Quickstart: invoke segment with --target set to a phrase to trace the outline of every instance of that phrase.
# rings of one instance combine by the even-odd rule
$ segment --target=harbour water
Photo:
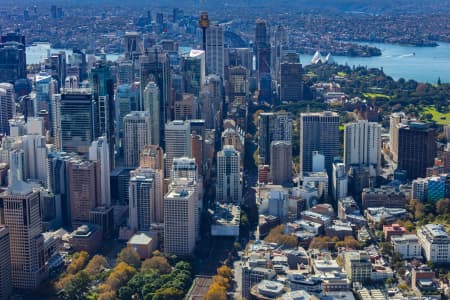
[[[419,47],[377,43],[360,43],[374,46],[378,48],[382,51],[382,55],[377,57],[358,57],[332,56],[337,63],[351,66],[363,66],[371,68],[383,68],[384,72],[395,79],[403,78],[406,80],[412,79],[421,82],[436,83],[440,77],[442,83],[450,83],[450,43],[439,43],[439,47]],[[300,57],[301,62],[305,65],[311,64],[312,55],[302,55]],[[322,53],[325,57],[327,53]]]
[[[334,60],[340,64],[346,64],[350,66],[364,66],[372,68],[383,68],[384,72],[395,79],[403,78],[407,80],[411,79],[422,82],[436,83],[439,77],[442,82],[450,83],[450,43],[439,43],[439,47],[419,47],[377,43],[361,43],[377,47],[382,50],[382,55],[375,57],[357,57],[333,56]],[[68,56],[73,52],[66,49],[52,49],[49,44],[43,43],[33,46],[27,47],[27,62],[31,64],[36,64],[42,62],[49,54],[64,50]],[[305,65],[310,64],[312,55],[305,55],[300,55],[301,62]],[[119,55],[113,54],[107,54],[107,59],[113,61],[118,59]],[[328,53],[321,53],[325,56]]]

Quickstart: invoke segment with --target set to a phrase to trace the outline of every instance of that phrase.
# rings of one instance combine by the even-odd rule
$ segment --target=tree
[[[89,276],[93,277],[96,276],[101,273],[104,269],[108,269],[109,265],[105,257],[100,255],[95,255],[89,262],[86,267],[85,270]]]
[[[113,300],[117,299],[115,291],[104,291],[97,296],[97,300]]]
[[[157,291],[153,297],[153,300],[182,300],[184,296],[182,291],[176,288],[171,287],[169,288],[162,289]]]
[[[436,214],[439,215],[449,214],[450,212],[450,199],[443,199],[436,202]]]
[[[144,261],[141,268],[141,271],[145,273],[153,269],[155,269],[161,274],[166,274],[170,273],[172,268],[171,267],[164,256],[155,256],[151,258]]]
[[[210,287],[208,291],[206,296],[206,300],[226,300],[227,298],[226,292],[226,288],[216,283],[213,283]]]
[[[233,275],[231,268],[225,265],[223,265],[217,269],[217,274],[223,277],[229,279],[227,280],[231,280]]]
[[[89,287],[89,275],[83,271],[79,271],[76,275],[70,274],[62,278],[57,282],[56,286],[58,290],[62,292],[62,297],[67,300],[78,300],[85,299],[85,295],[88,291]]]
[[[67,273],[71,274],[75,274],[84,268],[87,263],[89,259],[89,255],[86,251],[82,251],[80,252],[74,253],[73,257],[71,262],[67,268]]]
[[[137,269],[140,267],[141,263],[140,258],[136,251],[128,247],[124,247],[118,255],[117,260],[118,263],[123,262]]]
[[[130,287],[126,286],[122,287],[121,287],[118,292],[118,298],[121,300],[132,300],[133,292],[133,291]]]
[[[284,225],[279,225],[277,226],[271,230],[264,240],[267,242],[271,243],[275,243],[291,248],[296,247],[298,242],[296,237],[297,236],[284,234]]]
[[[99,289],[102,292],[111,291],[116,291],[131,279],[136,272],[136,269],[124,262],[120,262],[112,271],[108,277],[105,283],[100,286]]]

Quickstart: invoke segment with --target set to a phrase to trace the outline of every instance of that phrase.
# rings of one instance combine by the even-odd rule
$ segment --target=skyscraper
[[[164,173],[166,177],[170,177],[171,173],[170,171],[172,167],[173,159],[180,157],[191,157],[190,138],[190,123],[187,121],[171,121],[165,125],[166,147],[165,169]]]
[[[10,133],[8,121],[13,118],[15,111],[15,104],[14,85],[7,83],[0,83],[0,133],[8,135]]]
[[[194,191],[185,189],[182,185],[181,187],[173,186],[164,197],[164,252],[180,256],[187,256],[191,255],[195,247],[196,235],[196,212],[198,200]]]
[[[229,75],[230,91],[229,100],[230,102],[242,105],[246,105],[247,101],[247,98],[249,94],[248,83],[248,71],[245,67],[237,66],[238,67],[233,67],[229,69]]]
[[[44,238],[42,234],[42,230],[41,215],[39,199],[39,191],[33,191],[31,185],[21,181],[15,181],[0,197],[3,201],[4,224],[9,228],[11,258],[12,282],[12,287],[19,289],[36,289],[47,276],[44,253]]]
[[[170,103],[170,92],[171,88],[170,83],[170,67],[168,53],[161,51],[158,47],[154,47],[145,51],[146,54],[139,56],[141,89],[141,95],[143,95],[145,88],[150,81],[154,81],[157,85],[159,89],[159,113],[160,135],[159,134],[160,145],[164,147],[164,129],[161,125],[172,119],[172,113],[171,111],[172,103]],[[140,108],[142,110],[143,104],[141,103]]]
[[[125,44],[125,57],[129,60],[131,61],[141,53],[142,43],[141,39],[138,32],[125,32],[124,42]]]
[[[317,113],[302,113],[300,119],[300,168],[301,172],[312,172],[312,159],[313,151],[317,151],[321,154],[325,156],[325,167],[328,173],[331,174],[333,159],[339,155],[339,149],[340,145],[339,138],[339,117],[337,113],[327,111]]]
[[[26,70],[26,58],[25,37],[18,33],[9,33],[0,37],[0,82],[5,82],[14,83],[18,79],[26,78],[27,75]]]
[[[115,97],[115,102],[116,110],[115,108],[116,118],[116,147],[120,149],[122,145],[123,131],[123,120],[126,115],[132,111],[137,111],[139,107],[139,99],[140,89],[139,85],[133,84],[122,84],[117,87],[117,91]]]
[[[25,180],[30,180],[28,179],[36,180],[46,185],[47,177],[47,160],[48,150],[46,144],[45,137],[38,135],[26,135],[22,137],[22,146],[24,151],[25,165]]]
[[[101,205],[101,184],[100,163],[96,161],[79,160],[77,157],[69,161],[68,168],[69,189],[70,203],[71,225],[73,229],[90,222],[91,218],[90,214],[92,210]]]
[[[289,183],[291,181],[292,171],[292,149],[291,142],[283,141],[272,141],[270,148],[270,169],[272,181],[273,184],[280,185]]]
[[[278,25],[275,30],[274,35],[274,44],[272,52],[272,60],[271,62],[272,72],[274,79],[277,83],[280,83],[281,77],[281,68],[280,70],[284,50],[286,50],[288,46],[288,36],[287,38],[288,33],[285,27],[281,25]]]
[[[340,162],[333,162],[332,186],[333,198],[336,202],[340,200],[341,199],[346,197],[348,192],[348,177],[346,172],[344,163]]]
[[[289,53],[288,55],[284,56],[280,66],[280,100],[289,102],[290,101],[298,101],[302,99],[303,95],[302,70],[302,66],[299,60],[298,54],[294,53]]]
[[[381,157],[381,125],[375,122],[369,122],[366,120],[361,120],[354,123],[345,124],[344,137],[344,161],[347,171],[351,166],[372,167],[377,174],[380,167]]]
[[[292,142],[292,118],[288,112],[277,112],[275,113],[261,113],[258,118],[258,130],[259,134],[258,141],[259,156],[260,160],[263,164],[270,164],[270,146],[273,141],[279,141]]]
[[[256,58],[256,68],[258,75],[258,79],[260,79],[262,74],[270,74],[270,58],[271,52],[269,38],[269,32],[267,28],[267,24],[265,20],[261,19],[256,20],[255,36]]]
[[[10,243],[10,237],[8,228],[0,224],[0,300],[8,300],[10,295],[12,291],[11,274],[11,266]]]
[[[398,170],[406,170],[408,179],[414,179],[426,176],[426,168],[432,166],[434,163],[434,159],[436,156],[436,142],[435,140],[436,136],[435,129],[430,126],[430,124],[414,121],[409,121],[407,125],[404,125],[399,128],[398,137]]]
[[[66,152],[73,152],[81,154],[87,154],[92,141],[96,138],[98,130],[95,114],[95,101],[93,101],[91,91],[90,89],[63,89],[59,106],[59,130],[61,149]]]
[[[145,145],[140,154],[140,162],[139,166],[142,168],[148,168],[160,170],[164,170],[164,152],[162,148],[160,146],[156,145]]]
[[[216,200],[220,202],[240,204],[242,200],[242,188],[240,172],[240,155],[238,151],[232,146],[224,146],[222,150],[217,153],[217,179],[216,196]]]
[[[110,184],[110,154],[107,139],[105,136],[103,136],[94,141],[93,141],[89,149],[89,160],[98,162],[100,170],[100,182],[101,196],[101,200],[99,205],[108,207],[111,205]]]
[[[160,112],[159,108],[160,94],[160,90],[158,86],[154,81],[150,81],[145,88],[142,96],[143,98],[143,110],[149,112],[151,117],[150,120],[150,128],[151,144],[156,145],[160,145],[160,118],[159,116]]]
[[[184,80],[184,84],[185,92],[193,94],[198,97],[201,89],[205,81],[205,52],[201,50],[192,50],[187,54],[183,56],[181,63]]]
[[[143,111],[134,111],[125,116],[124,121],[124,137],[123,141],[124,157],[124,165],[127,167],[135,167],[139,166],[140,154],[145,145],[149,145],[151,140],[150,129],[150,116],[149,112]]]
[[[161,223],[163,220],[163,185],[162,170],[158,170],[147,168],[139,168],[136,170],[131,172],[130,176],[129,191],[129,224],[131,229],[139,231],[149,231],[152,223]]]
[[[223,26],[215,24],[210,26],[206,30],[206,58],[207,74],[214,74],[218,75],[222,78],[224,78],[224,31]]]
[[[93,98],[96,104],[95,112],[96,112],[98,131],[96,136],[105,136],[110,149],[109,148],[110,153],[114,153],[115,146],[114,126],[115,114],[114,91],[114,83],[109,66],[102,63],[97,63],[95,67],[91,69],[89,76],[92,89]],[[111,159],[110,163],[113,167],[113,162]]]
[[[395,163],[399,162],[398,161],[398,137],[399,127],[403,120],[406,120],[406,115],[402,112],[397,112],[399,113],[394,113],[390,115],[390,126],[389,130],[390,146],[390,153],[392,154],[392,158]]]

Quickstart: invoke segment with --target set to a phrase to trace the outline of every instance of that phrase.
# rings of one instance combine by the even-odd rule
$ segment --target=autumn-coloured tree
[[[89,262],[84,270],[89,276],[93,277],[99,275],[104,269],[108,269],[109,265],[105,257],[100,255],[95,255]]]
[[[210,287],[208,291],[206,296],[206,300],[226,300],[227,298],[226,292],[226,288],[216,283],[213,283]]]
[[[105,283],[99,287],[100,292],[103,293],[109,291],[113,291],[115,292],[121,287],[129,281],[136,272],[136,269],[132,266],[131,266],[124,262],[120,262],[112,271]]]
[[[310,249],[318,249],[320,250],[325,249],[329,249],[330,246],[334,246],[339,240],[336,236],[332,237],[325,236],[321,237],[315,237],[311,242],[309,246]]]
[[[117,262],[124,262],[129,265],[137,269],[140,267],[141,263],[140,258],[136,251],[131,248],[127,247],[124,247],[118,255],[117,260]]]
[[[141,267],[141,271],[145,273],[150,271],[151,270],[155,269],[156,270],[161,274],[166,274],[170,273],[172,269],[166,258],[162,256],[153,256],[153,257],[144,261]]]
[[[217,274],[225,278],[226,278],[231,281],[233,275],[232,272],[231,268],[225,265],[223,265],[217,269]]]
[[[71,262],[67,268],[67,273],[70,274],[75,274],[84,268],[85,266],[88,262],[89,258],[89,254],[85,251],[81,251],[81,252],[74,253],[73,257]]]
[[[284,234],[284,225],[279,225],[277,226],[271,230],[264,240],[269,243],[275,243],[288,247],[292,248],[297,246],[297,237],[293,235],[290,235]]]

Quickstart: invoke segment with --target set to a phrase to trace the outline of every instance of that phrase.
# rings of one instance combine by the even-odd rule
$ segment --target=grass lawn
[[[376,98],[380,98],[391,99],[392,97],[393,96],[384,95],[386,94],[376,93],[364,93],[363,96],[367,98],[373,99]]]
[[[423,109],[422,115],[428,113],[429,113],[433,116],[432,119],[437,123],[435,124],[444,125],[450,125],[450,111],[445,113],[438,112],[434,106],[428,106]]]
[[[348,75],[344,72],[338,72],[337,75],[342,77],[346,77]]]

